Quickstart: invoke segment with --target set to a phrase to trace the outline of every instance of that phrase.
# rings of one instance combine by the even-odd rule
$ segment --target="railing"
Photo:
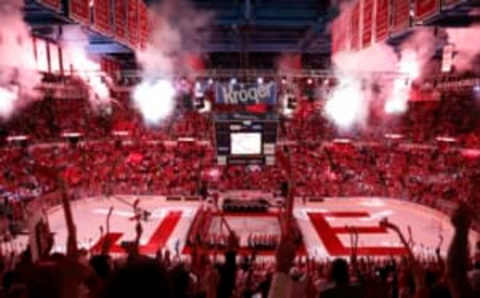
[[[195,77],[201,78],[224,79],[248,77],[247,78],[256,79],[260,77],[265,78],[273,78],[279,80],[283,78],[310,78],[314,79],[317,78],[321,79],[334,78],[336,77],[335,73],[331,70],[317,69],[283,70],[265,69],[207,69],[200,71],[193,72],[186,74],[178,73],[170,75],[164,75],[159,77],[168,78]],[[357,74],[361,76],[364,74],[369,76],[376,75],[390,77],[394,77],[405,76],[405,74],[394,72],[370,72],[366,73],[358,72]],[[142,76],[142,72],[139,70],[128,70],[119,73],[119,76],[126,78],[137,78]]]

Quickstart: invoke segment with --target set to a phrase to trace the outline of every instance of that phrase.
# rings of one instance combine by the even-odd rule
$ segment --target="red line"
[[[321,239],[330,255],[345,255],[349,253],[343,245],[333,230],[324,218],[324,214],[320,213],[308,213],[309,216],[316,230],[318,235]]]
[[[337,235],[337,232],[342,233],[347,232],[345,228],[340,227],[334,228],[330,226],[324,217],[326,213],[308,213],[309,216],[312,223],[323,243],[326,249],[331,256],[343,256],[351,254],[351,249],[343,245]],[[402,255],[407,253],[407,249],[404,247],[359,247],[357,253],[358,255],[371,256],[379,256]],[[360,234],[367,233],[365,234],[378,233],[386,233],[387,231],[382,232],[380,227],[355,227]],[[351,214],[360,214],[360,212],[351,212]]]
[[[156,253],[157,250],[164,247],[165,245],[179,221],[181,217],[182,211],[170,211],[166,217],[163,220],[149,240],[148,244],[140,247],[140,253],[145,254],[151,254]]]
[[[105,235],[101,238],[98,241],[95,245],[90,248],[90,251],[93,253],[100,253],[105,242],[107,238],[111,241],[110,244],[111,242],[110,252],[113,252],[112,249],[113,248],[117,245],[114,244],[122,237],[123,233],[110,233],[106,235]]]
[[[369,213],[367,212],[329,212],[325,213],[321,213],[326,217],[369,217]]]

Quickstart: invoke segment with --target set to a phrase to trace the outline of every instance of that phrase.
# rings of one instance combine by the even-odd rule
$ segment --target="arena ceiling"
[[[327,33],[328,22],[336,15],[335,9],[330,8],[329,0],[233,0],[189,0],[198,10],[212,12],[213,19],[209,34],[208,41],[194,51],[211,52],[295,52],[326,53],[330,51],[330,39]],[[25,0],[27,4],[25,9],[27,22],[34,28],[34,33],[52,38],[61,33],[62,27],[71,25],[72,21],[66,17],[48,10],[30,0]],[[100,53],[130,53],[129,49],[117,43],[110,39],[91,32],[90,36],[91,52]],[[147,4],[162,2],[162,0],[146,0]]]
[[[336,4],[339,0],[186,0],[201,11],[207,11],[212,13],[213,17],[209,30],[208,39],[199,46],[191,50],[195,52],[214,53],[308,53],[326,55],[330,53],[331,45],[330,41],[329,24],[339,13]],[[26,4],[25,11],[25,19],[32,26],[34,34],[57,40],[66,26],[76,25],[67,16],[53,12],[39,5],[33,0],[24,0]],[[448,26],[467,26],[478,21],[480,13],[472,14],[472,10],[480,8],[480,0],[470,0],[453,10],[443,12],[440,17],[425,25]],[[90,53],[111,54],[128,57],[132,55],[131,50],[109,38],[94,32],[89,32]],[[148,5],[168,0],[145,0]],[[403,40],[401,35],[399,38],[390,40],[391,44]],[[62,0],[65,4],[68,0]]]

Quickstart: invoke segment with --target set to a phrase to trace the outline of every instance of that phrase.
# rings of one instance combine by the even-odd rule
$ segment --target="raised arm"
[[[296,248],[295,241],[293,237],[287,237],[289,236],[283,238],[278,247],[276,254],[276,271],[273,278],[269,293],[268,298],[285,298],[290,297],[291,285],[292,281],[289,276],[289,272],[293,264],[294,258],[295,260]]]
[[[390,222],[385,217],[379,224],[384,227],[392,230],[397,233],[400,240],[407,250],[408,258],[410,263],[412,267],[413,272],[415,281],[415,297],[417,298],[424,297],[428,297],[427,289],[424,276],[425,276],[424,271],[421,265],[417,261],[410,246],[408,241],[406,239],[398,226]],[[411,239],[412,244],[414,239]]]
[[[70,200],[67,189],[67,185],[61,175],[57,174],[57,183],[61,191],[62,200],[62,204],[65,216],[68,234],[67,239],[67,256],[74,258],[76,258],[78,254],[77,240],[76,227],[74,223],[73,214],[72,215]]]
[[[410,261],[415,261],[415,257],[412,251],[408,241],[406,239],[398,226],[390,222],[389,222],[387,218],[384,218],[380,223],[381,226],[391,230],[395,232],[398,236],[400,240],[407,250],[408,258],[409,256]]]
[[[445,272],[445,263],[441,255],[441,249],[444,239],[442,234],[439,234],[439,243],[435,251],[436,254],[437,264],[438,265],[441,272]]]
[[[348,226],[346,227],[350,234],[351,255],[351,263],[353,270],[357,277],[359,281],[364,281],[364,276],[362,275],[358,266],[357,256],[358,252],[358,246],[359,236],[358,232],[355,227],[350,227]]]
[[[451,221],[455,229],[454,236],[450,245],[447,260],[447,270],[446,272],[448,285],[453,298],[473,298],[472,288],[468,280],[467,272],[468,260],[469,257],[468,252],[468,235],[472,220],[472,212],[465,204],[461,204],[451,217]]]
[[[109,251],[112,244],[111,241],[108,237],[110,230],[110,218],[114,208],[115,207],[111,206],[108,212],[106,219],[106,237],[107,237],[103,243],[101,253],[103,255],[107,255]]]

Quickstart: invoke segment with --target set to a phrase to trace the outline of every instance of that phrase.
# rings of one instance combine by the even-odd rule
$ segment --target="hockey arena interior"
[[[480,0],[0,0],[0,298],[331,298],[480,298]]]

